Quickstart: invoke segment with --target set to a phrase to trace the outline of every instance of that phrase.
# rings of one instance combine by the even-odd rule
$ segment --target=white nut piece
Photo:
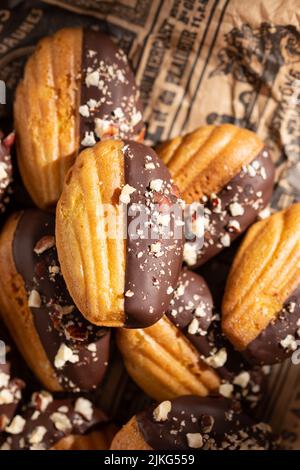
[[[154,420],[158,422],[162,421],[166,421],[168,419],[168,415],[170,412],[172,408],[172,405],[170,401],[168,400],[161,402],[154,410],[153,413]]]
[[[28,307],[31,308],[40,308],[41,306],[41,298],[39,292],[35,289],[33,289],[30,293],[28,299]]]
[[[190,447],[195,449],[200,448],[203,446],[203,439],[201,434],[199,433],[187,433],[186,435],[189,448]]]
[[[91,421],[91,420],[93,416],[93,404],[87,399],[81,397],[76,400],[74,409],[76,413],[77,413],[84,417],[87,421]]]
[[[21,433],[24,429],[26,422],[20,415],[16,415],[11,422],[9,426],[6,426],[5,431],[10,434],[16,435]]]
[[[54,412],[50,417],[50,418],[57,430],[64,432],[65,432],[69,431],[72,427],[72,425],[69,419],[65,414],[58,412]]]

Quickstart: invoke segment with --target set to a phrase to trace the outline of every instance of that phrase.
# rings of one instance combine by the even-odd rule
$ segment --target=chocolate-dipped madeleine
[[[262,423],[256,423],[245,414],[236,403],[224,398],[202,398],[191,396],[182,396],[172,400],[167,400],[151,407],[147,410],[139,413],[130,420],[114,438],[111,446],[112,450],[198,450],[268,450],[277,448],[277,443],[269,425]]]
[[[183,230],[183,215],[177,187],[172,182],[168,170],[152,149],[142,144],[131,141],[108,140],[83,151],[78,157],[67,175],[62,195],[57,205],[56,218],[56,241],[62,272],[70,293],[80,311],[89,321],[98,325],[120,327],[125,325],[129,327],[147,327],[160,319],[168,307],[179,276],[182,262]]]
[[[73,450],[81,446],[80,442],[82,437],[87,449],[91,448],[96,450],[107,449],[108,443],[105,437],[105,428],[95,431],[96,427],[107,422],[107,418],[101,410],[97,409],[91,401],[83,397],[71,399],[55,399],[48,391],[41,391],[33,393],[31,401],[20,414],[17,414],[5,429],[5,439],[0,448],[0,450]]]
[[[117,332],[117,342],[123,356],[125,365],[129,374],[134,380],[148,395],[157,400],[164,400],[185,394],[192,394],[202,396],[217,394],[235,398],[247,403],[251,409],[255,406],[261,396],[261,388],[265,375],[255,368],[252,368],[222,335],[219,315],[213,315],[213,304],[209,289],[203,278],[195,273],[184,269],[181,274],[170,307],[163,318],[150,328],[133,330],[121,329]]]
[[[225,124],[218,126],[204,126],[185,136],[176,138],[159,146],[156,151],[166,164],[186,203],[200,202],[204,207],[204,236],[203,245],[192,240],[187,240],[184,250],[184,260],[191,267],[196,267],[201,265],[228,246],[255,221],[259,212],[270,202],[274,180],[274,167],[268,151],[261,140],[251,131],[239,128],[230,124]],[[194,229],[192,224],[192,233]]]
[[[18,159],[20,170],[25,186],[36,205],[44,209],[55,205],[61,193],[65,175],[81,149],[95,144],[98,140],[115,137],[143,140],[144,130],[139,94],[134,77],[124,53],[113,41],[101,32],[77,28],[67,28],[56,32],[53,36],[42,39],[25,66],[24,77],[17,88],[14,109]]]
[[[46,388],[53,391],[66,390],[76,391],[92,389],[100,384],[106,370],[109,352],[110,331],[97,327],[87,322],[76,308],[68,292],[60,271],[55,244],[55,219],[53,215],[37,210],[29,210],[11,215],[0,235],[0,262],[5,268],[0,280],[0,312],[25,360]]]
[[[0,213],[3,213],[9,201],[9,191],[12,180],[12,173],[13,173],[11,157],[11,149],[14,143],[15,137],[14,133],[9,134],[8,136],[4,137],[4,135],[0,130]]]
[[[248,231],[235,257],[228,279],[223,300],[222,317],[222,325],[223,331],[237,349],[251,362],[257,364],[273,364],[282,361],[291,355],[298,347],[297,342],[300,338],[300,203],[296,203],[285,210],[277,213],[268,218],[254,224]]]

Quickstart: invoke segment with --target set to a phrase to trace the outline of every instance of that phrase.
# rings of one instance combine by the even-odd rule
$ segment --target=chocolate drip
[[[168,318],[192,344],[197,350],[201,359],[206,362],[215,370],[224,383],[228,383],[232,385],[232,394],[235,398],[243,400],[247,406],[253,407],[256,406],[261,396],[266,374],[260,368],[250,366],[243,357],[241,353],[235,350],[229,341],[227,341],[221,330],[221,323],[219,315],[213,315],[213,301],[208,287],[204,279],[195,273],[187,270],[183,270],[179,278],[178,286],[174,293],[174,297],[171,302],[170,309],[165,313]],[[223,350],[223,355],[218,354]]]
[[[12,171],[11,152],[11,148],[14,142],[14,133],[12,133],[4,139],[1,130],[0,132],[0,213],[5,211],[6,205],[8,204],[9,200],[8,194],[10,185],[12,181]]]
[[[41,299],[41,305],[31,309],[36,329],[46,353],[57,374],[59,380],[64,389],[79,390],[86,390],[96,387],[101,381],[105,373],[109,354],[109,342],[110,334],[109,330],[97,327],[87,322],[73,304],[60,271],[57,254],[54,242],[55,224],[55,219],[53,215],[37,210],[31,210],[21,213],[14,236],[13,245],[13,255],[17,271],[23,278],[26,289],[29,295],[33,290],[37,291]],[[55,360],[62,343],[71,349],[74,356],[73,362],[67,362],[59,368],[55,366]],[[38,255],[34,250],[39,251],[43,250],[43,243],[46,248]],[[47,246],[52,239],[53,243]]]
[[[241,412],[240,408],[237,404],[223,398],[205,398],[193,396],[183,396],[163,403],[157,407],[153,406],[147,411],[139,413],[136,417],[139,429],[147,443],[155,450],[212,450],[267,449],[273,447],[272,437],[269,428],[265,425],[256,425],[248,416]]]
[[[50,449],[63,438],[70,435],[81,435],[86,433],[98,424],[108,421],[103,412],[95,407],[91,402],[85,401],[88,405],[91,411],[91,416],[86,415],[83,407],[83,415],[78,406],[78,399],[68,399],[54,400],[50,394],[44,392],[44,398],[41,398],[43,393],[35,393],[33,396],[33,401],[25,410],[21,417],[26,421],[23,429],[15,435],[7,433],[5,443],[1,446],[6,450],[46,450]],[[43,400],[50,398],[51,402],[46,404],[46,408],[43,410]]]
[[[98,31],[83,30],[81,91],[80,102],[80,137],[81,149],[93,145],[93,141],[105,138],[116,138],[143,139],[144,125],[142,119],[142,109],[138,91],[133,74],[131,70],[124,52],[113,43],[110,38]]]
[[[202,265],[217,254],[223,249],[228,246],[256,220],[258,214],[270,201],[273,189],[275,170],[274,165],[268,152],[265,148],[257,156],[250,164],[245,166],[236,177],[235,177],[217,194],[207,195],[200,201],[204,206],[204,214],[206,222],[206,226],[204,236],[204,245],[199,251],[192,242],[186,244],[185,249],[185,262],[194,268]]]
[[[284,361],[298,349],[300,344],[300,287],[298,287],[288,298],[285,302],[281,311],[277,314],[276,319],[271,321],[268,325],[247,347],[242,353],[250,363],[262,365],[266,364],[270,365]]]
[[[182,249],[183,241],[182,226],[178,226],[182,221],[182,211],[178,197],[178,190],[172,183],[168,170],[152,149],[142,144],[127,141],[124,148],[125,166],[125,182],[136,190],[131,194],[128,206],[128,231],[126,257],[125,298],[126,327],[147,327],[159,320],[168,308],[179,276],[182,262]],[[160,225],[160,216],[170,218],[168,226]],[[138,228],[135,223],[136,218],[142,211],[144,217]],[[137,228],[144,232],[141,235]],[[175,239],[175,231],[179,237]],[[172,211],[174,204],[176,209]]]

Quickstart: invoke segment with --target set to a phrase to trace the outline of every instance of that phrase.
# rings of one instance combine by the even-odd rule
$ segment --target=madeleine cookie
[[[204,237],[203,246],[191,241],[186,242],[184,250],[184,260],[190,267],[196,267],[201,265],[225,248],[254,222],[258,214],[270,201],[274,182],[274,166],[268,152],[263,143],[253,132],[228,124],[224,124],[220,126],[204,126],[185,136],[176,138],[158,147],[158,154],[166,164],[186,203],[200,202],[204,207]],[[196,231],[197,224],[191,229]]]
[[[110,424],[105,425],[101,425],[99,430],[92,431],[87,434],[79,435],[81,434],[73,434],[61,439],[61,440],[50,449],[52,450],[109,450],[112,440],[116,433],[117,429],[114,425]]]
[[[184,271],[181,275],[167,314],[154,325],[148,328],[132,330],[128,329],[119,329],[117,333],[117,344],[123,356],[125,365],[129,374],[134,380],[148,395],[157,400],[161,400],[185,394],[192,394],[204,396],[213,391],[217,391],[220,385],[219,377],[212,368],[207,365],[199,358],[199,354],[196,348],[188,339],[189,331],[191,336],[205,334],[212,318],[212,299],[205,281],[195,273]],[[182,329],[177,327],[173,322],[180,321]],[[178,320],[178,311],[180,316]]]
[[[181,274],[169,309],[161,320],[149,328],[132,330],[120,329],[117,333],[117,343],[122,354],[127,371],[133,379],[148,395],[157,400],[163,400],[186,394],[205,396],[211,394],[219,394],[229,397],[234,397],[245,402],[252,408],[257,404],[261,396],[261,389],[265,376],[261,371],[250,367],[223,336],[220,330],[220,319],[218,315],[213,315],[213,307],[210,292],[203,278],[192,271],[183,270]]]
[[[22,398],[22,391],[25,386],[25,382],[16,376],[17,373],[12,350],[13,346],[2,322],[0,322],[0,434],[10,422],[15,414],[18,405]]]
[[[105,373],[109,354],[109,330],[98,328],[86,321],[75,307],[69,295],[61,274],[56,252],[54,232],[55,219],[53,215],[37,210],[28,210],[11,216],[0,235],[0,264],[6,267],[0,279],[0,312],[23,356],[44,386],[53,391],[68,390],[78,391],[91,389],[100,384]]]
[[[86,442],[89,441],[87,433],[98,425],[107,421],[107,419],[103,412],[95,407],[88,399],[81,397],[74,399],[54,399],[50,393],[45,391],[35,392],[32,396],[31,403],[25,407],[25,411],[20,414],[16,415],[5,429],[4,441],[1,446],[0,450],[71,450],[76,444],[77,438],[86,434]],[[98,437],[94,436],[90,436],[90,445],[95,446],[95,441],[92,445],[93,440]],[[102,448],[103,440],[99,440],[99,448]]]
[[[183,396],[172,400],[164,401],[133,417],[114,438],[111,446],[111,450],[235,450],[267,450],[277,448],[277,444],[269,426],[263,423],[256,423],[241,411],[240,407],[235,403],[223,398],[202,398],[195,396]]]
[[[9,191],[10,185],[12,181],[12,171],[11,150],[14,143],[15,137],[14,133],[9,134],[5,139],[3,134],[0,130],[0,213],[4,212],[6,207],[9,201]]]
[[[222,326],[224,332],[236,348],[242,352],[247,359],[256,364],[271,364],[283,361],[295,351],[300,337],[300,203],[291,206],[287,209],[255,224],[248,231],[236,255],[228,278],[223,301]]]
[[[14,109],[18,159],[21,174],[25,185],[35,204],[41,208],[49,208],[55,205],[61,193],[65,175],[81,149],[88,146],[92,146],[100,139],[115,137],[143,140],[144,130],[139,94],[133,75],[124,52],[115,45],[108,37],[100,32],[78,28],[71,28],[58,31],[53,36],[42,39],[25,66],[24,77],[17,88]]]
[[[146,327],[156,322],[163,314],[169,306],[173,291],[176,286],[182,263],[183,227],[183,216],[177,189],[173,184],[167,169],[152,149],[144,145],[130,141],[123,142],[111,140],[99,143],[91,149],[87,149],[80,154],[67,176],[62,195],[57,205],[56,220],[56,236],[58,253],[63,275],[71,295],[78,308],[89,321],[98,325],[120,327],[125,325],[131,327]]]

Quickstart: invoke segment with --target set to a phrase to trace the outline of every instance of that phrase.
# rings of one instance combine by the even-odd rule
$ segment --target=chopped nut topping
[[[81,145],[87,147],[91,147],[95,145],[96,143],[95,136],[93,131],[87,132],[86,130],[83,140],[81,141]]]
[[[288,334],[285,339],[283,339],[280,343],[281,346],[288,351],[295,351],[297,348],[297,343],[294,336],[290,334]]]
[[[50,417],[51,421],[53,422],[55,427],[60,431],[65,432],[70,430],[71,428],[72,430],[72,425],[69,419],[65,414],[58,412],[54,412]]]
[[[234,378],[233,383],[234,384],[239,386],[242,388],[246,388],[250,380],[250,376],[249,372],[245,371],[243,371]]]
[[[67,361],[68,362],[75,363],[79,361],[79,359],[78,355],[73,352],[71,348],[69,348],[66,344],[62,343],[55,357],[54,363],[55,367],[59,369],[63,368]]]
[[[222,209],[222,202],[220,198],[214,193],[213,192],[210,196],[210,201],[212,208],[213,212],[216,213],[221,213]]]
[[[199,433],[188,433],[186,434],[188,445],[191,448],[201,448],[203,445],[203,439],[201,434]]]
[[[43,426],[37,426],[31,433],[29,436],[29,443],[32,444],[37,444],[41,443],[44,437],[47,432],[47,429]]]
[[[88,351],[92,352],[96,352],[97,350],[96,344],[94,343],[90,343],[87,347]]]
[[[269,375],[271,371],[271,366],[267,365],[263,365],[265,366],[262,366],[262,370],[265,375]]]
[[[29,295],[28,302],[28,306],[31,308],[40,308],[41,306],[41,298],[39,293],[37,290],[33,289],[30,293]]]
[[[162,253],[161,248],[162,247],[161,242],[158,241],[152,244],[151,243],[150,249],[151,253],[153,253],[158,257],[163,255],[163,251]]]
[[[33,421],[37,420],[41,413],[39,412],[41,411],[35,410],[32,415],[31,418],[32,422]]]
[[[8,178],[7,168],[6,167],[6,163],[4,162],[0,162],[0,181],[1,183],[3,179],[4,180]]]
[[[192,222],[191,230],[194,235],[199,238],[203,237],[205,228],[204,225],[204,218],[199,216]]]
[[[12,394],[10,390],[4,388],[4,389],[0,391],[0,405],[2,405],[9,404],[14,402],[14,397],[13,392]]]
[[[200,317],[202,318],[206,317],[206,312],[205,303],[204,305],[203,303],[198,306],[197,307],[195,311],[195,315],[196,317]]]
[[[241,228],[240,223],[236,220],[230,220],[227,226],[227,230],[230,232],[236,233],[240,233],[241,232]]]
[[[240,204],[236,202],[234,202],[230,204],[229,207],[230,212],[233,217],[242,216],[244,213],[245,212],[243,206]]]
[[[227,353],[226,348],[222,348],[215,354],[205,359],[205,362],[211,366],[211,367],[216,368],[223,367],[227,360]]]
[[[227,398],[230,398],[232,395],[234,389],[233,385],[228,383],[224,383],[219,386],[219,393],[223,396]]]
[[[196,246],[191,243],[188,243],[188,242],[184,244],[184,248],[183,257],[185,262],[190,266],[196,264],[197,260],[197,250]]]
[[[53,401],[53,397],[52,394],[47,391],[43,390],[41,391],[32,393],[31,401],[33,405],[37,410],[42,411],[42,412],[46,410],[49,404]]]
[[[261,220],[265,219],[269,217],[270,217],[271,213],[270,207],[267,207],[265,208],[259,212],[258,217]]]
[[[119,200],[123,203],[125,204],[129,204],[130,200],[130,195],[136,191],[137,190],[128,184],[126,184],[123,188],[121,192]]]
[[[0,372],[0,388],[3,387],[7,387],[9,383],[10,377],[9,375],[3,372]]]
[[[83,105],[79,107],[79,112],[81,116],[85,117],[89,117],[90,115],[89,107],[87,105]]]
[[[161,179],[155,179],[150,182],[150,189],[154,191],[159,192],[162,190],[163,182],[163,180]]]
[[[134,292],[130,290],[128,290],[125,292],[125,296],[128,297],[133,297],[134,296]]]
[[[189,325],[188,328],[188,333],[192,335],[195,335],[199,330],[200,324],[198,319],[197,318],[193,318],[193,319]]]
[[[161,403],[154,409],[153,414],[154,420],[158,422],[162,421],[166,421],[168,418],[168,414],[170,413],[172,406],[171,402],[167,400]]]
[[[98,87],[100,78],[99,70],[98,72],[97,70],[87,74],[86,77],[85,82],[87,87],[94,86]]]
[[[153,162],[149,162],[145,164],[145,169],[150,170],[155,169],[155,164]]]
[[[220,241],[223,246],[225,247],[229,247],[231,244],[231,240],[229,235],[228,234],[224,234],[224,235],[220,237]]]
[[[296,306],[296,302],[290,302],[286,305],[286,309],[287,309],[289,313],[294,313],[295,311]]]
[[[75,412],[79,413],[82,416],[88,421],[90,421],[92,419],[93,415],[93,405],[89,400],[80,397],[80,398],[77,399],[75,403]]]
[[[74,305],[68,305],[62,306],[58,304],[54,304],[55,309],[62,315],[67,315],[71,314],[74,310]]]
[[[48,270],[49,270],[50,275],[55,275],[59,273],[60,271],[60,267],[58,266],[49,266]]]
[[[11,422],[9,426],[6,426],[5,431],[10,434],[16,435],[21,433],[23,430],[25,426],[26,422],[20,415],[16,415]]]
[[[160,213],[157,218],[157,223],[162,226],[167,227],[169,226],[170,220],[170,214],[164,214]]]
[[[34,248],[34,252],[39,255],[50,249],[55,246],[55,237],[50,235],[45,235],[47,236],[42,237],[36,244]]]

